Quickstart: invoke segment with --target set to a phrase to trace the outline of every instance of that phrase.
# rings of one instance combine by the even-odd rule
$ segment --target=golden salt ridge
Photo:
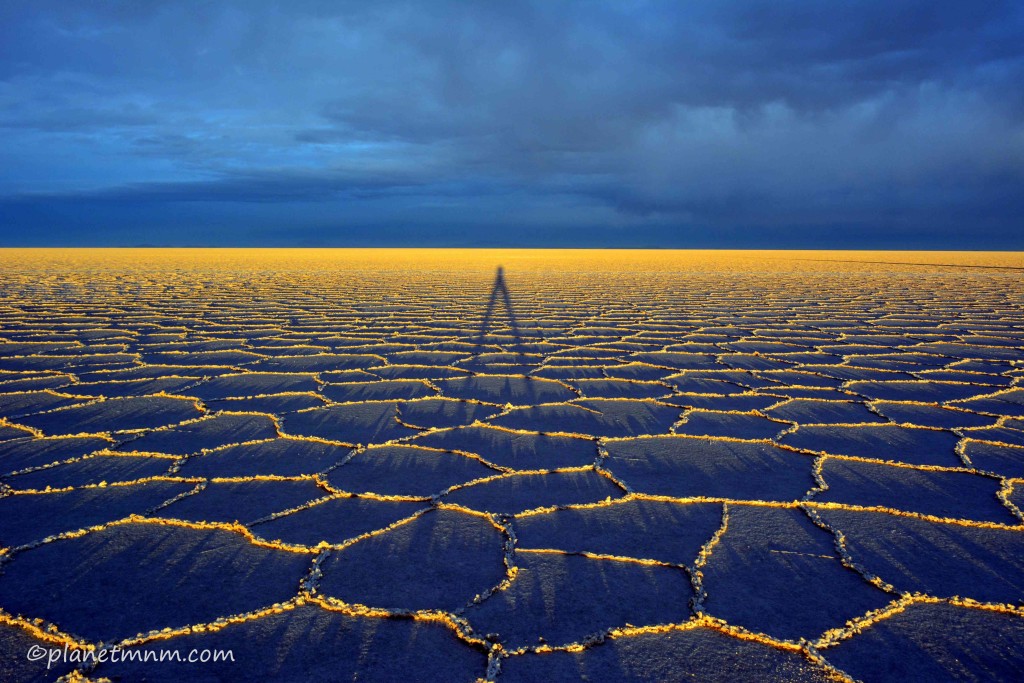
[[[921,571],[896,572],[862,543],[879,525],[922,524],[955,540],[958,533],[982,534],[995,553],[1011,554],[1024,537],[1024,284],[1024,254],[1008,253],[434,250],[173,250],[0,250],[0,623],[50,645],[81,649],[132,647],[212,633],[309,606],[359,619],[402,619],[439,624],[459,643],[487,655],[487,667],[466,676],[500,682],[503,665],[514,658],[590,652],[616,640],[701,629],[802,657],[829,679],[855,680],[829,662],[829,653],[917,603],[1024,616],[1022,603],[926,589]],[[309,557],[307,572],[294,577],[294,598],[200,623],[173,622],[112,643],[89,640],[46,618],[50,605],[15,613],[4,606],[4,568],[44,548],[68,549],[93,533],[126,528],[224,532],[267,552]],[[885,606],[837,623],[811,638],[783,638],[760,616],[737,624],[718,616],[708,569],[729,569],[730,512],[794,510],[832,550],[764,547],[780,556],[835,563],[885,599]],[[504,633],[479,632],[479,611],[516,588],[529,556],[686,575],[688,619],[664,623],[593,617],[568,624],[573,640],[548,644],[549,614],[514,614],[537,644],[512,646]],[[339,598],[329,593],[330,573],[348,552],[431,530],[436,514],[465,523],[466,537],[434,539],[440,567],[467,558],[498,563],[493,584],[468,586],[462,607],[415,607]],[[684,511],[715,505],[722,517],[686,561],[668,561],[643,544],[608,545],[603,536],[668,539],[685,530],[638,527],[637,505]],[[504,264],[519,326],[514,330],[502,309],[482,338],[480,326],[495,267]],[[796,618],[803,576],[786,575],[795,602],[777,604],[777,619]],[[157,503],[133,495],[156,485],[177,487]],[[477,545],[474,523],[493,535],[489,560]],[[1024,587],[1024,566],[1018,560],[1001,578]],[[938,545],[936,551],[970,570],[970,558]],[[55,521],[33,537],[34,509]],[[103,677],[104,666],[83,665],[72,676]],[[381,582],[404,573],[382,561]],[[777,474],[787,490],[756,485]],[[363,490],[362,481],[386,481],[387,488]],[[545,590],[558,588],[555,577],[538,578]],[[598,520],[574,529],[566,519]]]

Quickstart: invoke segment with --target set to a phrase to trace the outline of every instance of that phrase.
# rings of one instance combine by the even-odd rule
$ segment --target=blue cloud
[[[9,4],[0,9],[0,244],[344,244],[1023,248],[1024,114],[1024,12],[1018,3],[902,2],[816,3],[748,0],[735,2],[351,3],[322,2]]]

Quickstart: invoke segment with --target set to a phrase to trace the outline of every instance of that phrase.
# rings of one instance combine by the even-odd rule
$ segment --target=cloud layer
[[[6,3],[0,10],[0,244],[422,245],[1024,248],[1024,11],[1019,3],[909,2],[817,3],[751,0],[738,2],[120,3]]]

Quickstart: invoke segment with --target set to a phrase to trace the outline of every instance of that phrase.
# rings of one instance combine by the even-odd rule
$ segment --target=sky
[[[214,2],[0,1],[0,246],[415,246],[942,249],[1024,249],[1024,2],[896,0],[833,2],[776,0],[586,1]]]

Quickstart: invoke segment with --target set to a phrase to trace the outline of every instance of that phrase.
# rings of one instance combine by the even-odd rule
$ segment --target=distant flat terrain
[[[27,661],[28,648],[233,650],[234,662],[178,663],[111,661],[79,667],[90,678],[161,680],[562,681],[1007,680],[1024,667],[1024,253],[866,252],[423,250],[0,250],[0,681],[53,680],[76,665]],[[515,316],[493,286],[501,264]]]

